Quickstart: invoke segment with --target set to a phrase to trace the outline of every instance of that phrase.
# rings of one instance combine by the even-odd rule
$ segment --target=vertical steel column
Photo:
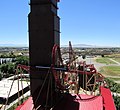
[[[30,12],[28,16],[29,22],[29,44],[30,62],[30,67],[38,65],[43,66],[50,66],[52,62],[51,57],[52,47],[53,49],[54,44],[58,44],[59,46],[60,38],[60,37],[59,18],[57,15],[57,0],[31,0],[30,3]],[[41,70],[32,70],[32,67],[30,70],[30,75],[31,91],[31,95],[32,95],[35,107],[36,107],[43,102],[40,101],[45,99],[42,97],[47,89],[47,86],[44,87],[44,92],[43,90],[39,97],[38,98],[38,94],[45,79],[47,72],[48,71],[43,69]],[[46,83],[45,83],[46,85],[48,84]],[[54,87],[53,90],[54,92]],[[35,100],[38,99],[37,101]]]

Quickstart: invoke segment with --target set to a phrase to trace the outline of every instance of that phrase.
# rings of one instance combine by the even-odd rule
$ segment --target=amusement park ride
[[[31,8],[29,16],[29,42],[30,62],[30,66],[28,67],[24,65],[18,65],[17,70],[21,70],[28,71],[30,74],[30,88],[31,96],[22,104],[17,107],[16,110],[116,110],[110,89],[108,88],[103,75],[97,72],[97,71],[93,64],[86,64],[86,62],[78,61],[74,52],[72,48],[71,42],[69,42],[69,59],[67,63],[63,63],[63,61],[59,45],[60,38],[59,19],[60,19],[57,15],[57,5],[58,1],[56,0],[31,0],[30,3]]]

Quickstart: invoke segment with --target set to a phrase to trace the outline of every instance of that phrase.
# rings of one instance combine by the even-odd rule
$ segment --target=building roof
[[[114,105],[114,100],[113,100],[111,92],[109,88],[100,87],[101,94],[103,98],[103,102],[104,104],[105,110],[116,110],[115,103]]]
[[[79,96],[83,99],[82,100],[78,98],[77,99],[73,101],[71,95],[66,95],[63,100],[60,101],[59,104],[57,104],[56,108],[55,106],[53,110],[64,110],[62,109],[67,110],[103,110],[103,106],[102,97],[100,96],[95,97],[86,95],[81,95]],[[33,108],[33,104],[32,97],[29,98],[29,99],[17,108],[15,109],[18,110],[32,110]]]
[[[111,92],[108,88],[102,87],[100,87],[101,93],[101,95],[100,96],[96,96],[81,94],[73,94],[75,95],[68,94],[64,94],[59,102],[59,103],[56,104],[52,110],[104,110],[105,107],[105,110],[116,110],[113,99],[111,93]],[[27,101],[17,108],[16,110],[32,110],[33,104],[32,97],[30,97]]]
[[[0,97],[3,98],[7,98],[8,96],[8,94],[10,90],[12,83],[13,83],[13,85],[9,96],[10,97],[18,92],[18,81],[16,80],[15,79],[14,84],[12,79],[11,80],[7,79],[4,80],[0,81]],[[23,81],[22,84],[23,82],[23,89],[28,86],[27,82]],[[19,84],[19,90],[22,90],[22,86],[20,81]]]
[[[28,100],[27,100],[22,104],[19,106],[17,106],[19,107],[15,109],[18,110],[33,110],[33,102],[32,97],[29,97]]]

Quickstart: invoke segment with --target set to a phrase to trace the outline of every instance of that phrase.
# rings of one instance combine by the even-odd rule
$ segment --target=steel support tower
[[[39,92],[41,87],[44,81],[48,70],[40,69],[39,70],[37,69],[31,68],[38,65],[43,66],[50,66],[52,62],[51,57],[51,52],[54,45],[55,44],[60,44],[60,30],[59,21],[60,19],[57,14],[57,1],[55,0],[30,0],[30,12],[28,16],[29,22],[29,44],[30,62],[30,67],[31,65],[30,72],[31,94],[33,98],[33,100],[35,107],[42,103],[42,97],[44,100],[44,93],[46,92],[47,88],[47,86],[44,86],[44,90],[40,95]],[[54,91],[54,87],[53,88],[53,93]],[[54,86],[54,84],[52,85]]]

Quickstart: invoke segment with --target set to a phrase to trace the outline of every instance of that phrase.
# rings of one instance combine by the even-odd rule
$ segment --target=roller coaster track
[[[55,81],[57,90],[58,89],[63,94],[66,94],[61,97],[63,97],[63,100],[61,100],[57,105],[51,106],[53,107],[49,109],[52,110],[57,110],[64,109],[61,107],[65,105],[61,105],[62,103],[61,101],[63,101],[67,104],[68,102],[73,103],[75,102],[81,105],[76,109],[72,109],[69,104],[68,106],[70,107],[65,106],[65,110],[106,110],[116,110],[114,104],[111,94],[110,90],[107,88],[107,84],[104,79],[104,77],[102,74],[98,73],[93,64],[88,65],[84,62],[80,62],[80,66],[83,68],[81,69],[72,64],[72,62],[76,62],[72,58],[75,58],[74,52],[72,49],[72,45],[70,45],[70,59],[72,59],[69,63],[70,64],[64,64],[62,59],[61,54],[60,48],[58,45],[54,45],[53,49],[52,50],[52,62],[51,67],[40,67],[42,66],[31,67],[32,68],[49,68],[49,72],[53,74]],[[25,106],[27,106],[27,103],[32,108],[34,107],[31,100],[33,99],[29,97],[28,101],[21,106],[15,109],[17,110],[31,110],[33,109],[25,108],[24,107]],[[30,66],[22,65],[19,64],[17,67],[16,72],[17,75],[19,70],[20,71],[21,71],[20,75],[21,73],[22,75],[23,71],[27,71],[29,74],[30,70]],[[71,96],[76,97],[71,99],[70,98]],[[70,68],[70,66],[74,66],[74,68]],[[95,102],[98,105],[94,105]],[[69,94],[70,95],[65,95],[67,94],[65,93]],[[74,89],[74,93],[72,92]],[[89,70],[89,71],[87,70],[88,68]],[[82,90],[82,94],[81,92]],[[5,106],[4,109],[5,110]],[[21,108],[23,107],[23,109]],[[12,89],[12,86],[11,87]],[[7,105],[7,102],[6,103]],[[97,106],[99,107],[96,107]]]

